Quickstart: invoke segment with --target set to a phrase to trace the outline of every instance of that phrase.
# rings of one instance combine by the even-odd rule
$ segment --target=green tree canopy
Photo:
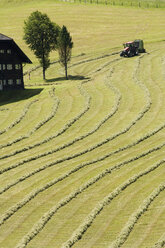
[[[50,51],[55,50],[57,47],[57,38],[59,34],[60,30],[59,26],[52,22],[46,14],[42,14],[42,13],[38,11],[34,11],[28,18],[24,23],[25,23],[24,28],[24,36],[23,38],[30,48],[34,53],[39,60],[41,67],[42,65],[43,71],[43,78],[45,81],[45,73],[46,69],[50,66],[50,62],[49,57]]]
[[[67,65],[68,63],[71,59],[71,51],[73,47],[72,36],[71,38],[70,34],[65,26],[63,26],[59,34],[59,36],[57,40],[58,40],[58,48],[59,58],[60,62],[65,69],[65,73],[66,79],[68,79],[67,70]]]

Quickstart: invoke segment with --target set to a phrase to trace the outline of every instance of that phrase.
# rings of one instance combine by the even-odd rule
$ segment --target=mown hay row
[[[96,125],[92,130],[81,136],[80,136],[69,142],[64,144],[61,146],[55,149],[50,150],[52,151],[45,152],[36,156],[34,156],[26,160],[24,160],[24,164],[26,162],[31,162],[29,161],[35,160],[42,157],[52,154],[63,149],[72,145],[78,141],[82,140],[87,137],[93,134],[94,133],[108,120],[117,112],[120,103],[121,97],[121,95],[117,88],[116,89],[113,85],[106,82],[107,87],[108,87],[113,91],[116,96],[115,102],[113,107],[109,114]],[[18,150],[16,151],[0,157],[0,159],[8,158],[9,157],[19,153]],[[112,76],[111,73],[113,72],[112,70],[110,74],[109,78]]]
[[[44,139],[42,143],[36,143],[33,147],[33,145],[17,150],[16,154],[19,153],[23,152],[30,149],[34,148],[40,145],[40,144],[44,144],[48,142],[57,137],[56,134],[55,135],[47,137],[48,138]],[[28,138],[29,137],[28,134],[27,135],[19,137],[16,139],[7,143],[8,144],[1,145],[0,148],[4,148],[8,146],[10,146],[23,140],[24,139]],[[96,60],[101,59],[105,57],[114,55],[117,53],[111,53],[113,54],[104,55],[93,59],[89,59],[89,60],[83,62],[83,63],[90,62]],[[111,63],[116,62],[116,59],[115,59],[110,62]],[[89,81],[90,80],[87,80],[82,83],[85,83]],[[10,155],[12,156],[12,154],[15,155],[14,152]],[[103,66],[102,70],[104,68]],[[100,68],[99,71],[101,70]],[[76,63],[75,65],[77,65]],[[109,63],[108,64],[109,66]]]
[[[8,142],[8,144],[3,145],[2,144],[0,148],[3,148],[11,145],[11,143],[13,144],[21,141],[28,138],[40,128],[43,126],[55,116],[57,112],[60,102],[58,98],[54,96],[53,95],[53,99],[54,103],[53,102],[51,113],[45,118],[38,123],[37,123],[35,127],[33,127],[33,129],[26,135],[18,137],[18,138],[11,142]],[[15,155],[19,153],[19,150],[17,150],[11,153],[9,153],[0,157],[0,160],[7,158],[8,158]],[[24,151],[24,148],[20,149]]]
[[[148,89],[146,87],[143,83],[138,80],[137,79],[137,83],[143,88],[146,93],[147,102],[143,109],[129,125],[125,128],[119,132],[109,137],[108,137],[104,140],[82,151],[72,155],[68,156],[65,160],[69,160],[76,157],[83,155],[86,153],[90,152],[97,148],[102,146],[107,143],[113,140],[119,136],[128,132],[138,121],[142,119],[146,112],[148,112],[151,106],[151,101]],[[57,137],[62,134],[85,113],[87,112],[90,107],[89,105],[90,103],[90,98],[87,94],[86,96],[86,106],[85,108],[79,115],[74,118],[61,129],[56,135],[51,136],[50,135],[48,139],[44,139],[44,140],[40,142],[29,146],[25,148],[21,148],[24,150],[22,151],[28,150],[35,147],[45,143]],[[25,163],[25,162],[29,160],[27,159],[24,160],[14,165],[12,165],[8,167],[1,170],[0,173],[1,174],[5,172],[15,168]],[[139,65],[139,62],[135,71],[136,72]],[[35,160],[32,158],[30,158],[31,160]]]
[[[82,167],[77,166],[79,169],[84,167],[84,166],[96,163],[100,161],[102,161],[111,156],[120,152],[128,149],[137,145],[153,136],[163,129],[165,128],[165,123],[162,124],[162,125],[140,138],[132,143],[118,149],[113,152],[111,152],[93,160],[86,163],[84,163]],[[45,169],[74,158],[83,154],[79,153],[78,154],[74,154],[71,156],[66,157],[47,164],[40,168],[28,174],[21,177],[15,181],[11,184],[7,186],[2,190],[0,192],[1,193],[5,192],[7,190],[18,183],[23,181],[28,178]],[[54,152],[58,151],[58,147],[57,149],[46,152],[23,160],[14,165],[11,165],[11,167],[5,168],[0,171],[1,174],[9,170],[17,167],[26,163],[37,159],[42,157],[53,153]],[[161,145],[157,147],[149,150],[149,153],[153,152],[162,148],[162,145]],[[86,154],[86,149],[85,152]]]
[[[51,181],[40,188],[35,190],[27,196],[17,204],[9,209],[0,219],[0,226],[5,223],[6,220],[8,219],[21,208],[24,206],[35,197],[40,193],[44,191],[53,186],[59,182],[60,182],[74,173],[88,165],[101,161],[101,160],[97,161],[94,161],[83,163],[79,165],[63,175],[58,178]],[[165,146],[165,143],[162,144],[147,151],[131,158],[106,169],[88,182],[90,182],[86,188],[86,189],[97,182],[98,181],[107,175],[112,173],[112,171],[119,169],[124,166],[130,163],[146,156],[154,152],[159,150]],[[42,170],[37,169],[37,170],[30,173],[20,178],[11,184],[2,189],[0,193],[2,194],[3,193],[13,186],[23,181],[37,173]],[[102,160],[104,160],[103,157]]]
[[[158,128],[154,129],[157,130]],[[158,132],[156,131],[156,132]],[[160,127],[159,127],[160,128]],[[38,194],[38,193],[37,193]],[[20,208],[19,209],[20,209]]]
[[[75,231],[73,235],[63,246],[63,248],[68,248],[73,246],[82,236],[91,225],[96,217],[103,209],[106,205],[110,204],[111,201],[130,185],[135,182],[140,178],[148,174],[156,169],[160,166],[165,162],[165,160],[163,159],[142,172],[130,178],[124,183],[103,199],[95,208],[85,220],[83,224]],[[98,181],[101,178],[98,176],[90,180],[78,189],[73,192],[62,200],[55,206],[49,211],[36,223],[28,234],[24,236],[20,243],[17,246],[17,248],[21,248],[26,247],[27,244],[42,230],[47,223],[54,215],[59,209],[67,204],[73,199],[94,183]]]
[[[10,157],[22,152],[27,151],[33,148],[37,147],[50,141],[56,138],[65,132],[78,120],[90,109],[90,106],[91,98],[86,91],[82,88],[82,84],[77,88],[79,88],[81,95],[83,95],[85,99],[85,104],[83,110],[79,113],[75,117],[71,119],[56,133],[50,136],[49,136],[41,141],[34,144],[30,145],[27,146],[17,150],[2,157],[3,158],[1,159]],[[23,139],[30,137],[31,133],[26,137],[21,137],[0,147],[1,148],[12,145],[13,144],[22,140]],[[47,123],[47,119],[51,120],[50,115],[48,118],[37,125],[33,130],[34,131],[35,131],[45,124],[45,120]],[[56,114],[59,104],[59,100],[56,100],[56,104],[53,107],[54,110],[53,113]],[[52,118],[52,113],[51,116]]]
[[[58,97],[55,96],[55,90],[54,86],[50,92],[49,90],[50,97],[53,99],[54,103],[53,102],[51,113],[45,118],[40,122],[29,132],[27,136],[28,138],[35,132],[40,128],[43,126],[53,118],[54,118],[55,114],[56,115],[60,102],[60,99],[59,101]]]
[[[36,125],[29,133],[23,136],[21,136],[12,141],[9,142],[5,144],[0,146],[0,149],[4,148],[8,146],[10,146],[23,140],[28,138],[36,131],[49,121],[54,117],[58,109],[60,102],[58,98],[54,95],[54,88],[52,88],[52,93],[51,91],[50,95],[54,102],[52,106],[52,110],[49,116],[48,116],[41,121],[37,124]],[[0,159],[2,159],[10,157],[10,153],[7,153],[9,154],[0,157]],[[11,153],[12,154],[15,152]],[[17,152],[16,153],[17,155]]]
[[[36,99],[32,101],[28,103],[27,103],[20,116],[13,122],[7,127],[4,129],[0,131],[0,135],[4,134],[6,132],[15,126],[22,121],[25,116],[30,108],[32,104],[33,104],[39,100],[37,99]]]
[[[154,248],[163,248],[165,245],[165,236],[163,233],[162,237],[157,241],[159,242],[156,242],[154,246],[151,247]]]
[[[4,112],[2,111],[8,111],[10,109],[6,108],[0,108],[0,111]]]
[[[69,172],[67,174],[68,176],[74,172],[76,172],[84,167],[95,163],[100,162],[113,155],[126,150],[133,147],[156,134],[160,131],[165,128],[165,124],[164,124],[137,140],[132,143],[118,149],[114,151],[97,158],[91,161],[83,163],[79,165]],[[12,187],[38,173],[48,168],[71,159],[76,157],[72,157],[69,159],[69,157],[65,157],[67,158],[60,159],[53,162],[47,164],[19,178],[13,182],[14,183],[9,184],[2,189],[0,190],[0,194],[4,193],[5,192]],[[159,150],[163,147],[164,147],[164,143],[163,143],[141,154],[140,157],[138,156],[139,159],[140,158]],[[25,159],[21,162],[17,163],[18,164],[12,165],[17,167],[26,163],[37,159],[42,157],[41,154],[27,159]],[[49,152],[46,153],[46,155],[51,154],[50,150]],[[2,171],[2,174],[8,170],[2,169],[5,171]],[[64,178],[66,178],[66,175],[64,175]]]
[[[148,209],[151,204],[160,193],[164,190],[165,190],[165,184],[162,184],[157,188],[146,198],[142,204],[130,217],[128,221],[120,233],[117,238],[109,247],[110,248],[118,248],[122,246],[127,239],[129,235],[133,229],[135,225],[139,219]]]

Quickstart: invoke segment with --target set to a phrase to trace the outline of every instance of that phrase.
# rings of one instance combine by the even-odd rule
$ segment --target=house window
[[[9,85],[13,85],[13,79],[9,79],[8,82]]]
[[[7,69],[6,68],[6,65],[4,63],[2,66],[3,70]]]
[[[6,80],[3,80],[3,84],[6,85]]]
[[[0,80],[0,90],[3,90],[3,87],[2,80]]]
[[[21,80],[22,79],[16,79],[16,84],[19,85],[22,83]]]
[[[7,64],[7,70],[12,70],[12,64]]]
[[[15,68],[16,70],[20,70],[21,68],[21,64],[15,64]]]
[[[4,54],[4,50],[2,49],[0,49],[0,53],[3,54]]]
[[[2,64],[0,64],[0,70],[2,70]]]
[[[7,52],[7,54],[11,54],[11,49],[8,49]]]

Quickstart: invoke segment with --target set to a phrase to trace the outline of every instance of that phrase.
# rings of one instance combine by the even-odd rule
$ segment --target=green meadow
[[[11,1],[0,0],[0,33],[12,37],[15,41],[31,60],[33,64],[24,66],[24,74],[25,90],[0,92],[0,248],[108,248],[161,248],[165,246],[165,109],[165,9],[130,6],[126,1],[124,6],[116,5],[78,2],[67,2],[48,0],[15,0]],[[46,72],[46,81],[42,81],[42,70],[39,66],[38,61],[23,40],[23,31],[24,21],[32,12],[37,10],[47,13],[51,20],[61,26],[66,25],[72,37],[74,44],[71,61],[68,68],[69,80],[65,80],[64,71],[58,62],[58,55],[56,51],[50,53],[51,65]],[[146,53],[130,58],[123,58],[119,56],[123,43],[136,39],[143,39]]]

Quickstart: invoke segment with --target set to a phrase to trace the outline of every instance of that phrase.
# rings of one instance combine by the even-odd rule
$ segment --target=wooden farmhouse
[[[23,74],[23,64],[26,63],[32,63],[30,60],[18,46],[14,41],[13,39],[6,36],[2,34],[0,34],[0,91],[8,89],[23,89],[24,87]]]

